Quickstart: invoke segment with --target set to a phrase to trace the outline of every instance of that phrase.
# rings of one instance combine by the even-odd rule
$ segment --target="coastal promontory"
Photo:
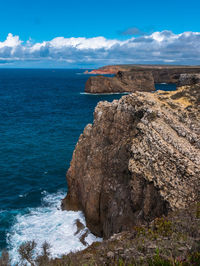
[[[90,93],[109,93],[124,92],[143,91],[153,91],[155,90],[154,83],[154,79],[152,73],[149,71],[145,71],[123,72],[119,71],[114,77],[100,76],[94,76],[89,78],[86,83],[85,88],[85,92]]]
[[[176,91],[171,92],[159,91],[154,93],[144,92],[136,92],[111,102],[100,102],[95,109],[93,123],[86,126],[77,143],[67,175],[68,187],[68,193],[62,204],[63,209],[74,210],[82,210],[85,216],[87,225],[94,234],[108,238],[114,234],[131,229],[134,225],[147,224],[157,217],[165,215],[170,211],[186,208],[190,203],[199,201],[200,175],[200,114],[199,110],[200,92],[200,84],[195,84],[188,86],[182,86]]]
[[[91,76],[86,83],[85,88],[85,92],[90,93],[114,93],[142,91],[151,91],[155,90],[154,84],[161,83],[168,83],[186,85],[191,85],[191,81],[189,84],[188,80],[192,81],[191,77],[183,78],[183,75],[198,75],[200,72],[200,66],[183,66],[161,65],[117,65],[115,66],[106,66],[90,72],[90,74],[97,74],[97,76]],[[113,77],[105,76],[105,74],[113,74]]]

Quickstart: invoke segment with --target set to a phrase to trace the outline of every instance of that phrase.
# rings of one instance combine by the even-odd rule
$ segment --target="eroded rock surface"
[[[178,82],[178,86],[192,85],[200,83],[200,74],[181,74]]]
[[[149,71],[141,71],[127,72],[123,72],[119,71],[115,76],[116,77],[96,76],[90,77],[87,81],[85,87],[85,92],[92,93],[105,93],[124,92],[145,91],[155,91],[154,80],[152,73]]]
[[[150,64],[152,65],[144,64],[146,65],[138,64],[124,64],[120,65],[107,65],[91,71],[85,71],[85,74],[98,74],[102,75],[107,74],[116,74],[120,71],[126,71],[143,70],[163,70],[176,71],[176,72],[180,70],[183,73],[199,73],[200,71],[200,66],[195,66],[189,65],[185,66],[181,65],[162,65]]]
[[[97,106],[94,113],[94,122],[86,127],[81,135],[74,151],[70,167],[67,173],[68,187],[68,193],[63,202],[63,209],[82,210],[85,214],[87,225],[94,234],[108,238],[114,233],[128,230],[137,224],[146,223],[163,214],[167,214],[169,209],[173,210],[186,207],[188,203],[199,200],[200,156],[200,115],[199,111],[200,95],[200,84],[181,87],[178,91],[170,92],[159,91],[154,93],[137,92],[123,97],[112,102],[100,102]]]
[[[85,87],[85,91],[89,93],[106,93],[123,92],[146,91],[150,91],[155,90],[154,84],[159,83],[171,83],[181,85],[192,85],[195,79],[199,80],[200,71],[200,67],[185,66],[149,65],[123,65],[119,66],[106,66],[102,68],[94,70],[90,73],[95,74],[101,74],[112,73],[116,75],[114,77],[96,76],[91,76],[86,83]]]

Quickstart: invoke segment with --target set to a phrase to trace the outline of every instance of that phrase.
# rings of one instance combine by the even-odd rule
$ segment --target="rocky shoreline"
[[[76,265],[87,263],[94,265],[166,265],[164,264],[150,264],[158,261],[172,265],[179,260],[189,263],[183,265],[199,265],[190,263],[200,261],[199,237],[200,215],[199,205],[200,199],[200,85],[199,74],[180,74],[179,81],[180,87],[175,91],[157,91],[153,93],[137,91],[112,102],[99,102],[94,112],[94,119],[93,124],[88,124],[80,136],[75,148],[69,169],[67,173],[68,193],[62,203],[63,210],[82,210],[85,216],[87,226],[91,232],[105,240],[101,243],[95,243],[84,251],[64,256],[62,260]]]
[[[189,208],[169,213],[167,217],[158,218],[146,226],[137,226],[132,228],[132,230],[122,232],[114,235],[110,238],[101,242],[95,242],[84,250],[66,255],[59,259],[52,260],[48,265],[99,265],[115,265],[124,266],[147,265],[154,266],[158,265],[175,266],[189,266],[191,265],[196,266],[200,264],[199,242],[200,234],[199,226],[200,224],[200,204],[192,204]]]
[[[64,255],[60,258],[52,259],[49,244],[44,242],[39,253],[34,241],[23,242],[18,251],[23,265],[25,261],[33,265],[120,265],[154,265],[179,266],[200,265],[200,122],[200,89],[199,74],[181,74],[180,79],[180,85],[186,83],[190,85],[181,86],[175,91],[157,91],[153,93],[137,91],[112,102],[99,102],[94,112],[94,119],[93,124],[88,124],[80,136],[75,148],[69,170],[67,170],[68,192],[62,203],[62,210],[81,210],[85,216],[87,229],[79,219],[75,220],[74,227],[78,230],[74,231],[86,249],[81,251]],[[96,235],[103,237],[103,241],[94,243],[87,247],[87,238],[90,231]],[[4,251],[0,258],[0,265],[10,265],[10,260],[8,252]]]
[[[132,65],[122,65],[120,66],[106,66],[102,68],[88,72],[91,74],[101,74],[100,76],[91,76],[86,83],[85,88],[85,92],[90,93],[108,93],[125,92],[146,91],[150,91],[150,92],[155,90],[154,84],[159,83],[168,83],[186,85],[191,85],[197,83],[199,79],[198,75],[200,74],[200,66],[171,66],[163,65],[159,66]],[[111,74],[115,74],[114,77],[102,76],[102,74]],[[192,78],[190,75],[197,75],[197,77]],[[183,78],[183,74],[189,77],[187,78]],[[190,81],[188,84],[188,79]]]

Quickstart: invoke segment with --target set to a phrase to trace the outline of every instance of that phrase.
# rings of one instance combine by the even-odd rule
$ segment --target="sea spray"
[[[51,255],[53,258],[58,257],[71,251],[76,251],[84,249],[95,241],[101,241],[101,239],[96,237],[89,232],[89,233],[85,240],[87,244],[85,247],[80,241],[80,237],[83,232],[75,235],[77,228],[75,222],[78,218],[85,226],[85,220],[82,212],[62,211],[60,208],[61,199],[65,196],[65,192],[61,192],[50,194],[43,192],[42,202],[41,207],[35,208],[29,208],[26,214],[22,215],[21,214],[17,215],[14,223],[7,235],[7,242],[10,254],[12,260],[12,264],[18,263],[19,259],[18,249],[21,244],[25,242],[34,240],[37,244],[36,250],[39,254],[42,244],[46,241],[50,244],[51,248],[50,249]]]

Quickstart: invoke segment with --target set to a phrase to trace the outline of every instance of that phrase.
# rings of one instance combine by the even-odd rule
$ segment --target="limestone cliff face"
[[[119,71],[114,77],[96,76],[90,77],[86,83],[85,88],[85,92],[92,93],[105,93],[124,92],[145,91],[154,91],[155,89],[154,85],[154,81],[152,73],[148,71],[141,71],[127,72],[123,72]]]
[[[74,151],[70,167],[67,173],[68,193],[63,202],[63,209],[83,210],[86,218],[87,225],[94,234],[107,238],[116,233],[132,228],[136,224],[145,223],[163,214],[167,213],[169,209],[184,208],[188,203],[199,199],[200,157],[200,115],[199,111],[200,95],[200,85],[182,87],[176,92],[166,92],[160,91],[153,93],[137,92],[123,97],[112,102],[100,102],[95,109],[93,124],[87,125],[81,135]]]
[[[200,75],[200,67],[180,66],[173,66],[143,65],[123,65],[121,66],[110,66],[104,67],[90,73],[96,74],[103,73],[103,74],[109,73],[115,73],[115,77],[94,76],[90,77],[86,83],[85,91],[89,93],[106,93],[123,92],[146,91],[150,91],[155,90],[154,83],[170,83],[184,85],[190,85],[194,84],[188,81],[192,79],[192,75]],[[183,75],[187,76],[187,82],[185,78],[183,83]]]
[[[200,69],[199,67],[193,68],[192,67],[188,68],[184,67],[178,67],[180,68],[173,67],[175,68],[168,68],[152,69],[152,73],[154,78],[154,82],[157,83],[167,83],[180,84],[180,79],[181,75],[187,75],[189,80],[193,73],[194,75],[200,73]],[[189,83],[188,84],[187,83],[183,84],[181,85],[193,85]]]
[[[85,73],[88,74],[98,74],[102,75],[107,74],[116,74],[120,71],[124,71],[122,72],[129,71],[135,71],[141,70],[145,71],[149,70],[151,71],[155,70],[156,71],[161,71],[163,74],[163,71],[171,73],[175,72],[182,73],[200,73],[200,66],[194,66],[186,65],[188,66],[176,65],[150,65],[144,64],[146,65],[136,64],[127,64],[123,65],[107,65],[91,71],[90,72],[86,71]]]
[[[200,74],[181,74],[179,79],[178,84],[179,86],[192,85],[200,83]]]

